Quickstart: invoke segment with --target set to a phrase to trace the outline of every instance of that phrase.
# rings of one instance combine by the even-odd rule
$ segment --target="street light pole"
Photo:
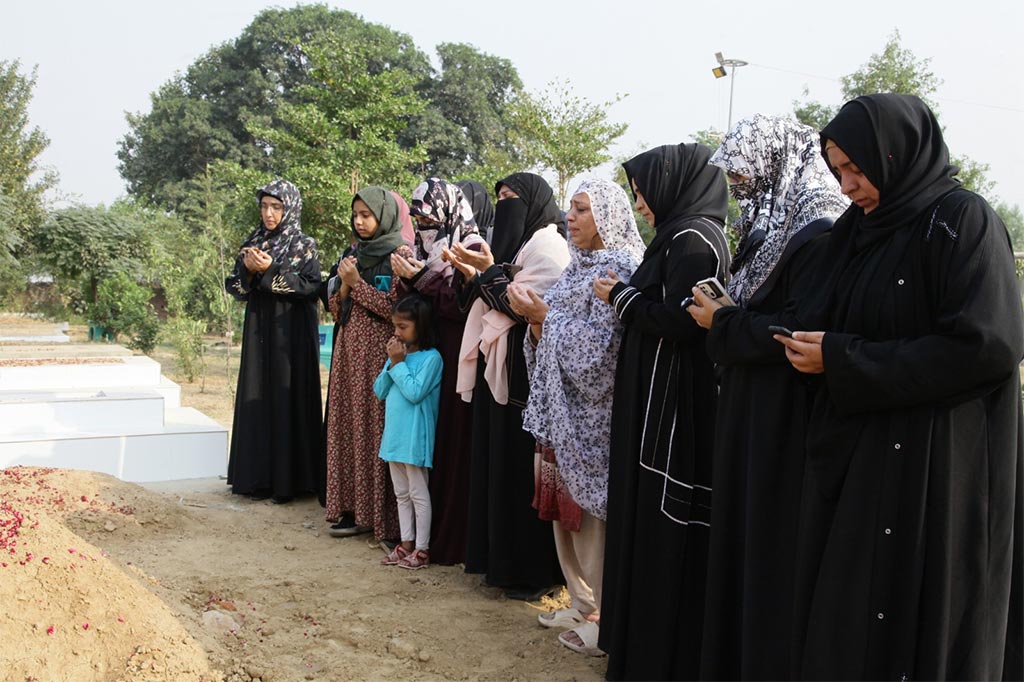
[[[728,72],[727,67],[732,70],[730,76],[730,88],[729,107],[728,122],[725,133],[728,133],[731,129],[731,124],[733,103],[734,89],[736,70],[740,67],[748,65],[748,62],[740,59],[726,59],[721,52],[717,52],[715,56],[720,66],[712,70],[716,78],[724,77]]]

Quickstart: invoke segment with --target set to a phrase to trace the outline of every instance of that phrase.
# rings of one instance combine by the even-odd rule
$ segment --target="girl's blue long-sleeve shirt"
[[[392,366],[389,358],[374,383],[374,392],[378,398],[385,401],[385,424],[379,452],[380,459],[430,468],[432,464],[436,427],[438,414],[443,362],[440,354],[435,348],[413,352],[405,357],[404,361]]]

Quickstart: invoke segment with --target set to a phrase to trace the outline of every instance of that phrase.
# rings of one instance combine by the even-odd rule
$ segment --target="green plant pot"
[[[104,341],[109,343],[115,340],[116,335],[113,333],[94,322],[90,321],[88,323],[88,340],[91,342],[97,342]]]

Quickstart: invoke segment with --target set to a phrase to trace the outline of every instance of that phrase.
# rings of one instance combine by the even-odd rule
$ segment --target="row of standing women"
[[[354,201],[354,245],[331,273],[350,305],[324,290],[339,323],[324,433],[318,422],[319,385],[314,356],[280,347],[315,329],[319,268],[315,246],[298,228],[299,193],[280,180],[259,192],[264,222],[247,240],[227,288],[248,302],[229,476],[236,492],[286,499],[326,481],[327,515],[341,535],[371,528],[379,538],[397,538],[391,490],[376,451],[383,415],[368,388],[384,363],[392,303],[413,291],[431,300],[439,320],[444,373],[431,490],[435,506],[430,559],[458,564],[515,597],[531,598],[565,579],[573,606],[539,618],[542,625],[563,628],[562,643],[586,654],[608,653],[608,679],[1020,679],[1022,675],[1022,414],[1018,365],[1024,352],[1024,328],[1012,254],[1005,229],[984,199],[959,187],[936,118],[917,97],[875,94],[849,102],[820,134],[786,119],[756,116],[738,123],[715,153],[696,143],[655,148],[623,164],[638,210],[656,232],[644,248],[623,190],[609,181],[589,180],[574,194],[564,221],[544,180],[522,172],[498,182],[493,236],[487,242],[458,187],[432,178],[414,192],[415,252],[402,240],[399,202],[382,188],[367,188]],[[740,205],[736,252],[731,257],[723,229],[730,190]],[[695,283],[713,277],[726,283],[731,302],[711,299]]]

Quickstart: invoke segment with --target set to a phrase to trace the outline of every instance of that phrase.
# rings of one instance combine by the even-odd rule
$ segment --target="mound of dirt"
[[[340,539],[329,537],[322,509],[312,497],[281,506],[236,495],[219,479],[171,482],[141,486],[92,472],[20,467],[0,471],[0,598],[8,605],[0,614],[0,680],[98,680],[240,682],[288,682],[354,680],[575,680],[593,682],[603,679],[605,659],[583,657],[558,644],[557,633],[537,625],[539,612],[568,605],[566,594],[538,603],[510,601],[459,566],[432,566],[421,572],[379,566],[384,552],[367,535]]]
[[[204,651],[163,603],[98,548],[73,531],[73,524],[97,525],[102,528],[136,528],[159,519],[173,519],[160,497],[145,494],[126,501],[123,484],[100,474],[18,467],[0,471],[0,602],[9,605],[0,614],[0,668],[8,680],[132,680],[148,682],[160,680],[221,680],[224,676],[211,669]],[[108,500],[102,491],[106,478],[118,492]]]

